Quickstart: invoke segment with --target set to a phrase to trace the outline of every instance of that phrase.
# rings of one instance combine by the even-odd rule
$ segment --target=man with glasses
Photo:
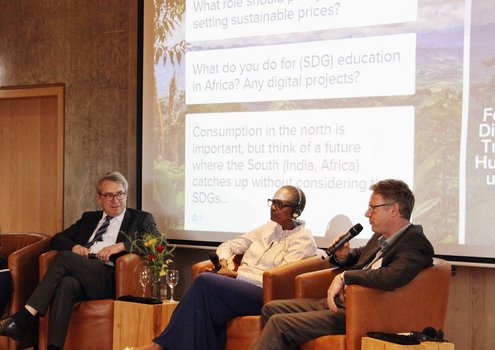
[[[345,286],[353,284],[385,290],[393,290],[407,284],[424,268],[432,265],[433,247],[424,234],[421,226],[412,224],[410,220],[415,201],[413,193],[403,181],[390,179],[378,182],[369,188],[373,191],[365,215],[368,219],[374,234],[365,246],[351,249],[349,243],[344,244],[331,258],[331,263],[349,269],[334,278],[328,290],[326,299],[302,299],[271,301],[262,308],[262,320],[264,327],[255,349],[287,350],[298,349],[300,345],[307,341],[324,335],[345,334]],[[338,242],[338,237],[333,243]]]
[[[145,232],[156,231],[156,225],[153,216],[147,212],[126,208],[128,184],[124,176],[116,171],[102,175],[96,185],[96,198],[103,210],[83,213],[82,217],[70,227],[52,237],[50,244],[52,249],[59,251],[49,268],[45,276],[28,300],[24,308],[17,313],[0,321],[0,335],[8,336],[16,340],[22,339],[24,331],[39,315],[44,315],[50,306],[50,313],[48,335],[48,350],[63,349],[73,305],[77,301],[115,298],[115,283],[113,261],[119,256],[130,250],[130,239],[135,239]]]

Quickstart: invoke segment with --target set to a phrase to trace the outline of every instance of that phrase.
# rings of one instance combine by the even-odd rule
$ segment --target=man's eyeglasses
[[[282,202],[284,201],[277,200],[269,199],[268,198],[267,203],[269,207],[273,207],[278,210],[280,210],[286,207],[294,208],[296,206],[293,204],[289,204]]]
[[[106,200],[110,201],[116,198],[119,200],[123,200],[125,197],[126,193],[124,192],[119,192],[115,194],[111,193],[100,193],[100,196],[104,197]]]
[[[377,209],[376,208],[387,206],[393,205],[395,203],[383,203],[385,204],[372,205],[368,205],[368,210],[372,212],[373,212]]]

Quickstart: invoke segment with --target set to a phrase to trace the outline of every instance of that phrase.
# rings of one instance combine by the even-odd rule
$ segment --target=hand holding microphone
[[[234,278],[236,278],[237,274],[237,272],[229,269],[228,267],[221,264],[219,258],[219,256],[215,253],[211,253],[210,256],[210,260],[212,263],[214,267],[215,268],[209,272],[218,273],[219,273],[226,276]]]
[[[358,223],[349,229],[349,230],[344,236],[340,237],[338,241],[330,246],[326,251],[325,251],[328,257],[332,257],[337,250],[341,248],[344,244],[351,240],[354,237],[360,233],[363,229],[362,225]],[[323,261],[327,257],[323,256],[322,256]]]
[[[219,256],[215,253],[211,253],[209,257],[214,267],[215,272],[219,271],[222,267],[219,261]]]

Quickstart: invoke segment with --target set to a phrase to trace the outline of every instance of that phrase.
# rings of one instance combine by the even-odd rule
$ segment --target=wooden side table
[[[160,334],[164,329],[168,323],[173,312],[178,303],[173,303],[165,301],[161,304],[153,305],[119,301],[115,301],[114,308],[113,345],[113,350],[122,350],[126,347],[139,346],[150,344],[153,338]]]
[[[422,342],[418,345],[402,345],[368,337],[363,337],[361,344],[361,350],[454,350],[454,344],[446,342]]]

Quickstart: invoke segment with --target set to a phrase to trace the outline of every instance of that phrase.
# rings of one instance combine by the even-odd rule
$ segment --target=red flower
[[[165,247],[162,245],[158,245],[157,244],[156,249],[158,253],[162,253],[164,251]]]
[[[148,259],[151,261],[154,261],[155,259],[155,255],[151,254],[153,255],[149,255]]]

